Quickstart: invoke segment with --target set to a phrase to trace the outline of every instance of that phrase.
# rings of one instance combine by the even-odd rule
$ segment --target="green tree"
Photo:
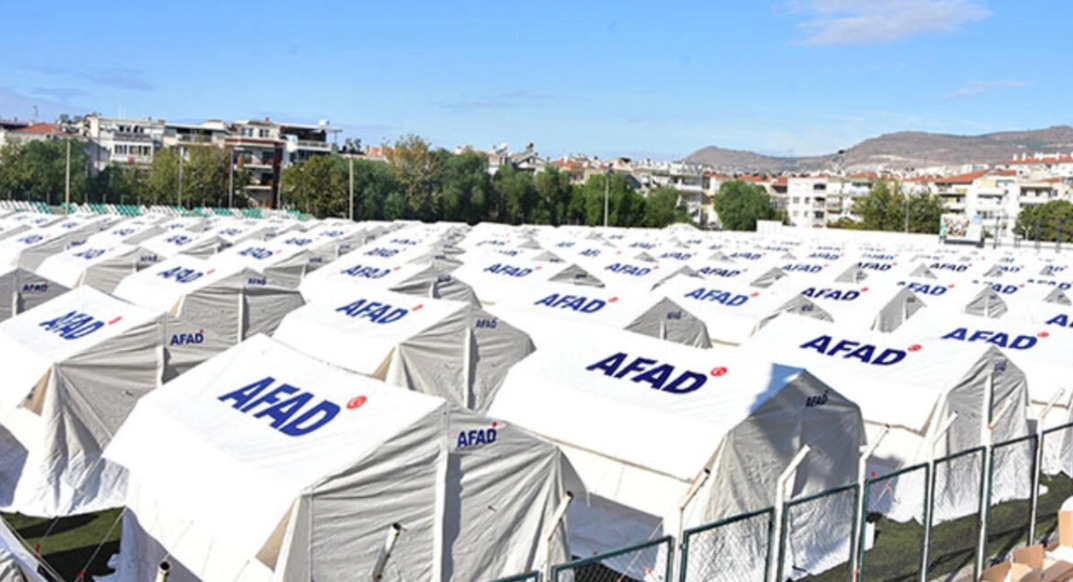
[[[556,226],[560,225],[567,217],[573,192],[573,188],[571,184],[569,175],[560,171],[558,167],[549,165],[541,172],[536,175],[535,180],[537,193],[546,210],[547,216],[547,222]]]
[[[727,230],[748,231],[755,231],[758,220],[772,220],[777,218],[777,214],[765,189],[761,186],[738,180],[733,180],[722,183],[714,199],[713,204],[723,228]]]
[[[583,201],[585,223],[591,226],[603,225],[605,194],[608,194],[609,210],[609,226],[631,227],[643,225],[645,217],[645,199],[639,195],[627,179],[618,173],[609,175],[597,174],[591,175],[581,189],[581,197]],[[576,208],[578,203],[572,200],[571,209]]]
[[[209,147],[201,147],[188,149],[188,158],[183,165],[183,190],[184,204],[191,206],[228,206],[228,187],[231,170],[230,165],[231,156],[229,150]],[[248,200],[245,194],[245,187],[248,183],[248,174],[241,170],[235,170],[233,177],[234,189],[233,202],[236,207],[248,206]]]
[[[393,191],[385,198],[383,210],[383,218],[386,220],[397,220],[405,217],[407,212],[407,204],[405,196],[399,191]]]
[[[303,163],[292,165],[284,170],[283,185],[281,196],[285,203],[298,208],[309,214],[319,217],[336,216],[346,216],[348,209],[348,169],[342,159],[335,156],[315,156]]]
[[[645,226],[656,228],[661,228],[670,224],[682,222],[689,223],[691,220],[687,209],[679,204],[680,192],[674,188],[662,187],[649,193],[646,206]]]
[[[492,179],[488,172],[487,157],[476,153],[468,152],[460,155],[452,156],[447,160],[443,189],[442,207],[441,215],[445,220],[464,221],[471,224],[488,219],[491,209],[495,203],[496,193],[492,184]]]
[[[169,149],[162,149],[154,153],[154,158],[147,181],[147,198],[154,204],[178,205],[180,155],[177,150]],[[186,191],[185,160],[184,163],[184,183],[183,204],[185,205],[189,195]],[[105,176],[106,182],[111,186],[113,176]],[[98,176],[102,178],[107,171],[116,167],[110,166]],[[119,199],[113,194],[108,194],[108,199],[113,200]]]
[[[423,220],[432,220],[436,218],[435,213],[439,207],[442,194],[442,182],[446,169],[447,152],[434,150],[427,141],[417,135],[410,135],[397,140],[393,146],[386,146],[388,163],[401,187],[407,206],[414,216]]]
[[[358,159],[353,160],[355,203],[355,219],[362,220],[380,220],[385,218],[385,206],[386,200],[391,193],[398,191],[399,187],[389,166],[383,162]]]
[[[500,203],[500,209],[496,216],[499,221],[514,224],[531,222],[531,217],[536,208],[539,197],[532,174],[514,169],[513,166],[507,165],[499,168],[493,179],[493,184]]]
[[[9,144],[0,151],[0,185],[11,198],[46,202],[50,204],[62,203],[65,195],[67,160],[67,140],[33,141],[21,145]],[[71,158],[70,173],[72,202],[84,202],[87,190],[88,158],[80,141],[71,140]]]
[[[1040,205],[1024,207],[1018,217],[1017,234],[1031,240],[1039,239],[1045,242],[1054,242],[1060,230],[1060,241],[1065,242],[1073,241],[1073,204],[1065,200],[1053,200]]]
[[[852,211],[861,219],[859,228],[865,230],[906,231],[906,212],[909,212],[908,231],[915,233],[938,233],[940,220],[943,210],[942,198],[933,195],[927,191],[919,191],[907,196],[900,184],[880,181],[874,184],[869,194],[857,199],[852,206]]]

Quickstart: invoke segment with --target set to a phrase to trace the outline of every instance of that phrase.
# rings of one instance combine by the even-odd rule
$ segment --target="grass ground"
[[[919,580],[923,531],[922,526],[915,522],[900,523],[880,518],[875,524],[876,532],[874,547],[866,553],[861,579],[871,582],[909,582]],[[933,528],[928,573],[928,580],[947,580],[962,579],[960,574],[968,567],[970,574],[974,565],[979,529],[978,517],[972,516],[939,524]],[[988,554],[993,562],[1003,560],[1011,550],[1027,545],[1030,505],[1027,500],[1006,503],[992,508],[988,531]],[[1056,534],[1057,512],[1063,501],[1073,494],[1073,481],[1063,475],[1053,479],[1043,478],[1042,483],[1047,489],[1046,495],[1040,497],[1036,533],[1037,539],[1047,535],[1051,542]],[[849,579],[848,564],[820,575],[804,578],[809,582],[845,582]]]
[[[74,582],[82,570],[87,571],[84,580],[111,573],[107,565],[110,556],[118,552],[121,524],[116,523],[121,511],[117,509],[93,514],[82,515],[59,519],[52,525],[53,520],[27,517],[15,514],[2,515],[9,526],[25,539],[32,550],[39,542],[41,556],[65,581]]]
[[[68,582],[74,582],[82,569],[86,568],[87,578],[112,573],[107,566],[108,559],[119,550],[120,524],[115,523],[121,510],[110,511],[61,519],[50,528],[51,520],[12,515],[3,515],[7,523],[33,547],[40,542],[43,558]],[[915,522],[900,523],[880,518],[875,523],[876,533],[874,546],[866,555],[861,579],[870,582],[914,582],[919,579],[923,528]],[[933,529],[929,566],[929,580],[952,580],[957,573],[973,568],[978,530],[978,519],[972,516],[940,524]],[[992,509],[988,532],[988,554],[995,560],[1003,559],[1013,549],[1026,545],[1030,506],[1028,500],[1004,503]],[[1037,539],[1048,535],[1048,541],[1054,541],[1057,511],[1063,501],[1073,495],[1073,481],[1063,475],[1053,479],[1043,478],[1048,493],[1040,498],[1037,523]],[[620,574],[597,565],[583,568],[576,578],[580,582],[617,582],[624,579]],[[848,564],[819,575],[805,578],[805,582],[845,582],[849,579]]]

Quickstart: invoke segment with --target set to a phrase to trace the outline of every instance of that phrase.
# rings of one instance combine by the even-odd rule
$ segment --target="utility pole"
[[[350,221],[354,221],[354,178],[353,157],[348,155],[349,165],[349,211],[348,216]]]
[[[229,150],[229,190],[228,195],[229,207],[233,207],[233,196],[234,190],[233,183],[234,161],[234,150]]]
[[[183,168],[184,154],[183,149],[181,146],[179,149],[179,159],[178,182],[178,204],[181,208],[182,204],[183,184]]]
[[[608,227],[609,210],[609,189],[612,171],[610,168],[605,174],[605,191],[604,218],[603,225],[605,228]]]
[[[70,214],[70,173],[71,151],[71,140],[69,137],[66,141],[66,160],[65,183],[65,214]]]

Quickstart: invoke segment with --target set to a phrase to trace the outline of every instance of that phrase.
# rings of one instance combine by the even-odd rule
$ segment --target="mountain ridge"
[[[903,170],[918,168],[972,164],[992,164],[1010,160],[1022,154],[1065,152],[1073,152],[1073,126],[1061,125],[1043,129],[1004,131],[972,136],[914,131],[889,133],[866,139],[842,152],[816,156],[788,157],[770,156],[750,151],[708,146],[697,150],[685,158],[688,162],[705,164],[721,171],[774,173],[845,169],[849,171]]]

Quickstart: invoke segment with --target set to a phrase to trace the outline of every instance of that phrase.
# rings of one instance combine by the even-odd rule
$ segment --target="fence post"
[[[777,534],[778,545],[770,549],[778,561],[775,568],[776,578],[768,582],[776,582],[782,579],[784,556],[784,539],[788,521],[786,513],[785,488],[787,483],[798,467],[811,450],[811,445],[803,445],[780,475],[776,483],[775,502],[775,514],[772,519],[778,519],[778,536]]]
[[[934,447],[947,432],[959,415],[954,411],[944,422],[929,443],[929,455],[928,466],[926,470],[925,497],[925,512],[924,535],[922,557],[922,564],[920,574],[920,582],[927,582],[928,560],[930,549],[930,536],[933,518],[936,475]]]
[[[1030,502],[1030,518],[1028,544],[1033,545],[1036,539],[1036,522],[1038,510],[1039,495],[1045,434],[1043,429],[1046,417],[1050,411],[1064,395],[1065,389],[1059,389],[1040,413],[1037,423],[1035,455],[1033,461],[1032,488]]]
[[[1006,401],[985,428],[987,435],[985,443],[980,490],[979,536],[976,560],[974,572],[974,579],[978,579],[983,570],[987,552],[987,534],[991,494],[993,488],[992,483],[994,455],[994,429],[996,424],[1009,409],[1013,403],[1012,395]],[[990,374],[988,380],[988,392],[992,390],[992,381]]]
[[[685,533],[680,537],[679,554],[679,574],[678,578],[679,582],[686,582],[687,575],[689,542],[691,536],[687,533]],[[667,580],[670,581],[670,573],[669,571]]]

